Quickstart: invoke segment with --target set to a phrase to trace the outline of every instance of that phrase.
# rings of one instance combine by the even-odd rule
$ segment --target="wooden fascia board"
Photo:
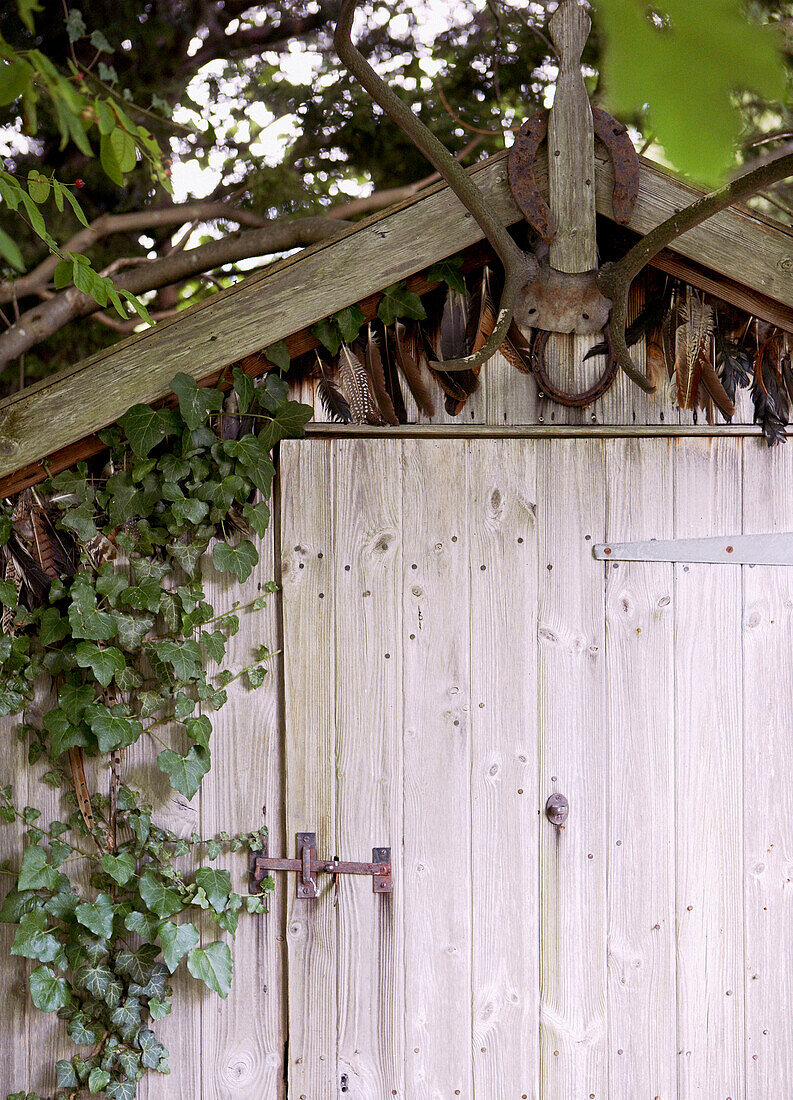
[[[169,393],[172,376],[181,371],[201,381],[220,369],[481,240],[482,231],[448,188],[439,184],[420,195],[363,221],[338,237],[302,251],[185,312],[20,392],[0,403],[0,477],[32,464],[114,422],[131,404],[155,402]],[[722,273],[761,294],[793,307],[793,233],[746,210],[734,207],[677,239],[673,248],[683,256]],[[643,235],[700,193],[649,162],[642,161],[639,197],[630,227]],[[474,167],[472,174],[506,225],[521,219],[509,193],[504,152]],[[597,159],[597,209],[602,215],[611,216],[609,163]],[[541,186],[545,185],[546,165],[540,160],[536,171]]]

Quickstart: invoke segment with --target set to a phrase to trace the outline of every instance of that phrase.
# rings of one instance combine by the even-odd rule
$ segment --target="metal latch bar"
[[[690,562],[725,564],[771,565],[793,565],[793,532],[782,533],[662,540],[594,544],[593,551],[594,557],[600,560]]]
[[[262,848],[252,854],[250,892],[255,894],[260,892],[261,882],[269,871],[278,870],[298,872],[297,898],[316,898],[318,892],[315,874],[324,873],[334,875],[347,874],[372,876],[374,893],[390,893],[393,889],[391,854],[390,847],[372,848],[372,862],[362,862],[321,859],[317,857],[317,837],[315,832],[301,832],[296,835],[297,858],[270,857],[268,853],[268,839],[264,837]]]

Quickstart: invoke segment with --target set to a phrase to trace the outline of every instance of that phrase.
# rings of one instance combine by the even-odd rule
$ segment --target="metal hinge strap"
[[[702,563],[762,565],[793,565],[793,532],[769,534],[639,541],[624,543],[608,543],[596,544],[593,548],[594,557],[599,560],[616,561],[654,561]]]

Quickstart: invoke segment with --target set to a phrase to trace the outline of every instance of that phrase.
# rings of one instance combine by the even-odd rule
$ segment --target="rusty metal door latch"
[[[391,857],[391,847],[372,848],[372,863],[322,859],[317,858],[317,834],[313,832],[300,832],[296,834],[298,858],[293,859],[268,856],[268,838],[264,839],[262,848],[257,852],[252,853],[250,890],[252,894],[259,893],[262,880],[270,870],[298,871],[297,898],[313,899],[317,897],[316,873],[368,875],[372,876],[374,893],[390,893],[393,889]]]
[[[551,823],[559,828],[564,829],[569,812],[569,803],[565,795],[558,793],[552,793],[547,800],[545,808],[545,812],[548,819]]]

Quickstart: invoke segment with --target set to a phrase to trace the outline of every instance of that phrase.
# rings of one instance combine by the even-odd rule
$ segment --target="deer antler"
[[[628,296],[631,283],[644,267],[664,248],[681,235],[728,207],[775,183],[793,175],[793,153],[756,168],[721,188],[704,196],[672,216],[641,239],[618,261],[604,266],[598,275],[597,282],[601,293],[612,300],[610,327],[613,351],[621,368],[633,378],[636,371],[625,339],[628,311]]]
[[[479,351],[464,358],[437,364],[438,368],[448,371],[471,369],[484,363],[494,355],[506,336],[513,316],[519,291],[538,272],[537,260],[522,251],[501,223],[481,190],[445,147],[375,72],[352,42],[351,33],[353,17],[360,0],[345,0],[335,29],[334,44],[341,61],[372,97],[409,137],[447,183],[482,229],[504,265],[505,281],[497,315],[497,322],[490,337]]]

